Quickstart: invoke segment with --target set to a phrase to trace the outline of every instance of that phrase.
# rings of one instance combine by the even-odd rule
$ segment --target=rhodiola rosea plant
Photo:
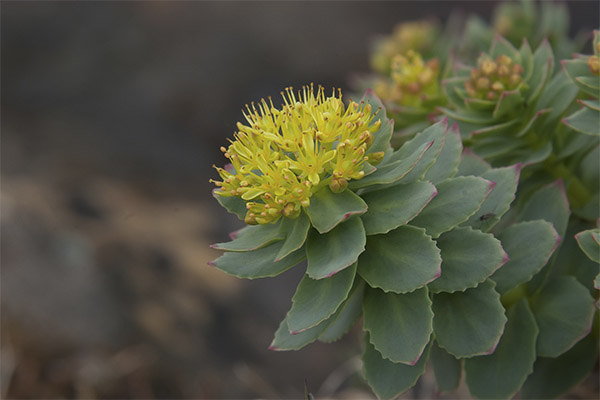
[[[533,369],[526,372],[512,367],[511,372],[520,371],[520,378],[526,377],[519,395],[524,398],[544,398],[557,397],[582,380],[594,368],[598,352],[598,261],[600,250],[598,235],[600,170],[599,117],[597,99],[600,92],[600,74],[598,70],[598,31],[594,32],[591,55],[576,54],[565,59],[565,49],[578,47],[566,37],[565,15],[555,3],[544,3],[537,18],[533,2],[525,1],[520,4],[513,3],[497,12],[497,21],[511,21],[510,15],[528,16],[516,25],[496,23],[493,28],[510,37],[505,39],[478,22],[469,21],[458,46],[446,49],[457,55],[438,77],[447,104],[436,109],[460,124],[463,146],[470,151],[462,159],[477,159],[487,167],[503,168],[520,161],[522,166],[516,197],[509,210],[491,231],[500,241],[511,258],[510,244],[516,228],[526,220],[540,219],[550,223],[561,239],[553,256],[530,269],[511,269],[511,260],[493,276],[503,304],[508,310],[520,302],[528,302],[537,329],[525,329],[520,333],[521,342],[500,342],[497,352],[503,348],[511,348],[506,354],[527,354],[525,336],[535,347]],[[465,359],[466,381],[473,396],[485,398],[511,397],[510,384],[490,381],[483,364],[502,363],[502,357],[493,355]],[[500,277],[514,277],[527,270],[520,283],[503,286]],[[433,112],[426,117],[411,123],[429,126],[441,117]],[[409,140],[413,133],[404,129],[395,133],[397,144]],[[384,100],[389,109],[394,109],[402,95],[395,98],[388,97]],[[470,57],[463,43],[481,50],[481,54]],[[537,242],[537,236],[522,236],[520,241],[529,245]],[[514,28],[528,34],[516,41]],[[496,365],[497,371],[512,374]],[[527,41],[537,44],[532,50]],[[438,388],[446,390],[442,382]]]
[[[522,164],[494,167],[464,148],[458,128],[443,120],[418,133],[395,151],[389,144],[395,127],[381,102],[369,90],[360,102],[344,103],[340,92],[327,96],[323,88],[315,90],[312,85],[297,92],[287,88],[282,107],[264,100],[248,108],[229,147],[221,149],[231,165],[217,169],[222,179],[216,182],[215,196],[222,205],[249,225],[232,235],[233,240],[212,246],[226,252],[211,264],[229,274],[250,279],[275,276],[306,260],[306,272],[293,295],[291,308],[282,321],[269,348],[276,350],[297,350],[317,340],[327,342],[338,340],[356,323],[362,324],[364,335],[363,361],[365,378],[378,398],[392,398],[413,386],[431,362],[441,391],[457,387],[464,367],[471,394],[480,397],[510,397],[520,389],[540,355],[552,357],[565,351],[591,328],[594,304],[586,288],[568,278],[528,299],[523,286],[544,267],[562,240],[553,224],[538,215],[539,205],[558,196],[564,206],[561,188],[551,184],[529,198],[497,235],[490,233],[508,212],[515,197]],[[563,307],[548,300],[557,293],[569,293],[574,288],[583,294]],[[553,322],[570,318],[575,311],[578,320],[556,334]],[[568,212],[558,206],[557,218]]]

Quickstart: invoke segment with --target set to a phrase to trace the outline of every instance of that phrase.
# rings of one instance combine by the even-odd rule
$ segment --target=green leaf
[[[501,168],[491,169],[481,174],[482,178],[496,183],[494,188],[485,200],[477,212],[469,218],[465,224],[484,231],[489,231],[509,209],[512,202],[514,200],[521,169],[521,164]]]
[[[353,180],[349,182],[349,188],[353,190],[362,188],[373,185],[390,184],[399,180],[408,174],[411,170],[415,168],[426,152],[429,150],[433,143],[423,143],[414,153],[403,159],[385,164],[378,167],[377,171],[359,180]]]
[[[429,346],[428,346],[417,364],[413,366],[399,363],[394,363],[382,357],[369,341],[369,335],[365,334],[365,349],[363,355],[363,371],[368,384],[379,399],[392,399],[413,386],[424,372],[429,354]]]
[[[371,89],[367,89],[362,99],[363,101],[368,102],[372,105],[373,110],[376,114],[372,121],[373,123],[381,119],[381,124],[379,130],[373,133],[374,140],[372,145],[368,149],[367,154],[370,153],[382,151],[386,151],[390,146],[390,141],[393,133],[394,121],[386,117],[386,111],[382,102]]]
[[[444,392],[455,390],[459,385],[462,373],[462,362],[448,353],[434,342],[431,348],[430,358],[439,391]]]
[[[553,183],[543,187],[534,193],[524,206],[519,216],[519,220],[524,221],[529,221],[541,219],[551,222],[559,235],[562,238],[565,234],[570,213],[569,205],[562,180],[560,179]]]
[[[276,262],[274,260],[283,245],[282,241],[257,250],[243,253],[235,252],[228,252],[209,264],[214,266],[231,275],[241,278],[245,278],[252,279],[276,276],[287,270],[302,261],[306,256],[304,248],[299,249],[280,261]]]
[[[531,77],[527,82],[530,89],[528,94],[527,101],[530,104],[534,102],[539,96],[547,81],[551,75],[554,64],[554,57],[551,46],[545,38],[544,40],[534,53],[534,62],[533,73]]]
[[[600,88],[600,77],[589,75],[587,76],[580,76],[575,78],[575,82],[578,87],[583,91],[589,95],[595,97],[599,96]]]
[[[353,215],[362,214],[367,211],[367,205],[358,195],[354,194],[351,190],[347,189],[340,193],[333,193],[329,187],[324,187],[311,196],[310,206],[305,210],[313,226],[322,234],[330,231],[339,224]]]
[[[439,345],[457,358],[469,357],[493,353],[503,332],[506,319],[499,295],[494,289],[495,284],[491,280],[487,280],[475,288],[460,292],[434,294],[432,308],[434,313],[433,326],[436,339]]]
[[[489,54],[494,59],[501,55],[505,55],[514,60],[518,60],[520,56],[519,51],[506,39],[500,35],[496,35],[492,43]]]
[[[295,334],[313,327],[327,319],[336,312],[336,311],[348,296],[353,283],[356,272],[356,263],[350,267],[331,277],[319,280],[315,280],[305,275],[299,284],[295,293],[292,299],[292,306],[287,315],[287,324],[291,334]]]
[[[396,157],[402,159],[409,156],[415,149],[424,144],[433,141],[431,147],[424,155],[419,162],[409,173],[402,177],[399,181],[403,183],[407,183],[415,181],[423,177],[426,172],[432,167],[440,155],[445,143],[447,132],[447,120],[445,119],[433,125],[418,134],[411,140],[407,142],[396,152],[392,156],[392,160]]]
[[[417,363],[430,339],[432,331],[432,322],[433,314],[431,310],[431,301],[429,297],[427,288],[423,288],[410,293],[404,294],[386,293],[377,289],[367,289],[363,303],[364,329],[369,332],[370,341],[383,357],[397,363],[412,365]]]
[[[441,250],[442,264],[441,268],[442,272],[441,276],[432,282],[428,286],[433,293],[463,291],[468,288],[476,287],[509,259],[498,240],[490,234],[468,228],[457,228],[440,236],[437,241],[437,247]]]
[[[229,212],[236,215],[240,220],[244,220],[245,216],[247,212],[246,205],[245,201],[239,197],[235,196],[230,196],[226,197],[217,194],[217,188],[212,193],[214,198],[218,201],[221,206],[222,206]]]
[[[511,91],[504,91],[500,96],[493,112],[493,117],[497,119],[501,118],[510,113],[514,113],[523,102],[523,98],[519,89],[516,89]]]
[[[550,281],[532,301],[532,308],[540,330],[537,345],[537,355],[544,357],[556,357],[568,350],[583,337],[589,333],[592,327],[593,316],[595,311],[594,300],[587,289],[577,281],[575,277],[569,276],[563,276]]]
[[[578,343],[569,351],[556,358],[549,358],[539,357],[534,364],[534,371],[527,379],[521,391],[521,397],[524,399],[545,399],[556,398],[581,381],[589,374],[595,365],[598,354],[598,339],[592,335],[590,335]]]
[[[367,250],[360,256],[358,264],[358,272],[361,276],[371,287],[380,288],[387,292],[402,293],[410,292],[422,287],[436,278],[440,275],[441,258],[439,249],[435,246],[435,242],[427,235],[423,229],[406,225],[398,228],[384,235],[374,235],[367,238]]]
[[[336,227],[328,233],[320,235],[312,229],[309,233],[306,250],[308,262],[307,272],[310,277],[314,279],[322,279],[333,275],[355,263],[359,256],[365,249],[366,237],[363,225],[359,217],[353,217]]]
[[[565,60],[561,60],[561,64],[566,75],[575,83],[575,78],[581,76],[585,76],[589,74],[589,67],[587,63],[587,57],[580,57],[580,58]]]
[[[281,231],[286,233],[286,237],[284,243],[274,261],[278,261],[286,257],[286,256],[299,249],[304,245],[311,225],[309,220],[305,213],[301,213],[299,217],[295,219],[283,218],[281,225]]]
[[[592,229],[590,230],[582,231],[575,235],[578,244],[582,251],[593,261],[600,264],[600,229]]]
[[[495,184],[482,178],[470,176],[464,176],[447,179],[437,185],[438,194],[423,210],[420,214],[411,221],[412,225],[424,227],[434,238],[465,221],[478,210],[481,205],[493,188]]]
[[[483,399],[508,399],[513,397],[525,381],[527,377],[533,370],[533,366],[536,359],[536,340],[538,333],[538,326],[525,298],[521,300],[508,310],[508,319],[504,333],[494,353],[490,355],[470,358],[465,360],[466,381],[472,396]]]
[[[330,318],[322,322],[318,325],[312,328],[296,334],[292,335],[289,331],[287,323],[287,319],[284,319],[275,333],[274,338],[268,350],[283,351],[298,350],[315,341],[324,331],[331,322]],[[335,317],[329,317],[332,319]]]
[[[469,148],[465,148],[463,152],[459,166],[457,176],[467,176],[471,175],[476,176],[480,176],[492,167],[483,159],[472,152]]]
[[[551,223],[541,220],[516,223],[502,232],[498,237],[510,260],[490,277],[496,282],[496,289],[499,293],[504,294],[513,288],[528,281],[538,272],[542,269],[558,246],[560,242],[560,238]]]
[[[552,110],[548,118],[551,124],[555,124],[557,119],[572,103],[578,93],[578,89],[571,81],[564,72],[560,72],[552,79],[542,93],[540,98],[536,105],[536,110],[548,109]]]
[[[278,222],[273,224],[246,226],[232,235],[233,240],[229,242],[213,244],[210,247],[215,249],[236,252],[247,252],[257,250],[275,242],[283,240],[286,236],[286,234],[280,230],[280,223]]]
[[[412,183],[389,186],[382,189],[368,192],[362,195],[363,200],[365,201],[368,207],[367,211],[361,218],[363,222],[367,235],[371,235],[385,233],[407,223],[417,215],[431,200],[438,193],[435,187],[432,183],[423,181],[418,181]]]
[[[597,136],[600,136],[600,112],[587,108],[582,108],[561,121],[572,129],[585,134]]]
[[[333,342],[339,339],[350,330],[350,329],[358,320],[362,314],[362,304],[365,282],[357,278],[354,285],[349,294],[347,299],[339,308],[335,315],[333,320],[328,326],[324,332],[319,336],[318,340],[327,343]]]
[[[459,130],[456,124],[446,133],[445,142],[440,154],[433,165],[425,174],[424,179],[435,184],[456,175],[460,161],[462,149],[463,149]]]

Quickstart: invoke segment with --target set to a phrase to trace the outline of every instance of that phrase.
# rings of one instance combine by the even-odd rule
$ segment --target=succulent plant
[[[444,80],[444,87],[450,106],[441,109],[447,116],[459,123],[464,143],[476,153],[496,166],[507,165],[520,162],[526,165],[543,161],[553,152],[554,128],[556,123],[578,93],[563,73],[552,75],[554,61],[552,49],[546,40],[533,53],[526,40],[518,50],[504,38],[496,36],[489,52],[480,56],[476,67],[470,67],[460,64],[456,64],[454,76]]]
[[[600,103],[599,99],[600,93],[600,32],[595,30],[593,44],[594,54],[589,56],[583,55],[576,55],[576,59],[566,60],[562,62],[563,68],[569,78],[579,89],[586,97],[576,100],[582,106],[580,110],[563,119],[563,123],[575,131],[590,135],[600,136]]]
[[[522,165],[518,164],[495,169],[468,150],[464,151],[456,125],[449,129],[445,120],[428,127],[394,151],[389,144],[394,127],[379,99],[369,90],[361,102],[344,106],[340,95],[326,98],[322,89],[304,88],[297,98],[289,90],[281,110],[266,102],[246,114],[248,125],[238,124],[239,131],[224,155],[235,164],[229,171],[218,169],[223,179],[214,194],[222,206],[252,224],[231,235],[234,240],[212,246],[226,252],[211,264],[231,275],[250,279],[275,276],[306,260],[306,272],[293,295],[291,308],[276,331],[271,350],[297,350],[315,341],[332,342],[343,336],[361,318],[365,334],[364,375],[378,398],[392,398],[414,385],[430,361],[441,391],[457,387],[464,366],[467,383],[474,397],[510,397],[526,384],[534,394],[539,386],[527,378],[542,357],[556,357],[567,352],[591,328],[594,306],[588,290],[574,278],[559,276],[533,294],[528,292],[564,236],[569,213],[561,181],[544,187],[528,199],[517,213],[507,214],[514,199]],[[299,166],[308,148],[314,158],[309,165]],[[273,200],[281,205],[264,210]],[[575,323],[569,322],[569,313],[577,316]],[[554,210],[549,219],[543,211]],[[500,224],[505,214],[511,220]],[[305,197],[297,197],[297,187]],[[284,182],[294,183],[289,190]]]

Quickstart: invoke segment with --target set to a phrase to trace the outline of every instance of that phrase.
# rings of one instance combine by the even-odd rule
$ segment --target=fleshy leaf
[[[211,245],[212,248],[220,250],[236,252],[247,252],[257,250],[275,242],[283,240],[286,236],[286,234],[280,230],[280,222],[273,224],[247,226],[237,232],[233,241]]]
[[[217,189],[213,190],[213,196],[219,203],[222,206],[229,212],[236,215],[240,220],[244,220],[245,216],[247,212],[246,205],[245,201],[239,197],[235,196],[227,196],[227,197],[216,194]]]
[[[499,241],[491,235],[469,228],[457,228],[441,235],[436,243],[441,251],[442,263],[441,269],[442,273],[440,277],[432,282],[428,286],[433,293],[463,291],[468,288],[475,287],[489,276],[506,262],[508,258]]]
[[[287,315],[287,324],[292,335],[311,328],[332,316],[347,297],[352,286],[356,272],[356,263],[354,265],[329,278],[317,280],[312,279],[306,275],[302,278],[292,299],[292,306]]]
[[[475,288],[460,292],[434,294],[432,308],[434,313],[433,326],[436,339],[439,345],[451,354],[458,358],[489,354],[493,353],[503,332],[506,319],[499,295],[494,289],[494,284],[491,280],[487,280]]]
[[[363,355],[363,371],[368,384],[379,399],[392,399],[413,386],[424,372],[429,354],[429,345],[425,350],[417,364],[413,366],[399,363],[395,363],[383,358],[379,352],[372,345],[369,340],[368,333],[365,336],[365,349]]]
[[[470,176],[468,175],[478,176],[484,173],[492,167],[485,161],[485,160],[473,153],[470,149],[466,148],[463,152],[459,166],[457,175],[460,176]]]
[[[438,193],[435,187],[432,183],[423,181],[419,181],[407,184],[399,184],[363,194],[362,197],[368,206],[368,211],[361,218],[363,222],[367,235],[371,235],[385,233],[407,223],[417,215],[431,200]]]
[[[386,113],[384,105],[371,89],[367,89],[362,99],[366,102],[369,102],[376,113],[373,123],[381,119],[381,124],[379,130],[375,132],[372,132],[374,138],[373,143],[368,149],[367,153],[370,153],[382,151],[386,151],[390,146],[390,141],[393,133],[394,121],[386,117]]]
[[[575,237],[579,246],[584,253],[593,261],[600,264],[600,229],[593,229],[580,232]]]
[[[412,152],[417,151],[419,147],[426,143],[433,141],[431,147],[424,155],[419,162],[409,173],[402,177],[399,181],[405,183],[413,182],[421,178],[434,164],[440,155],[445,143],[447,132],[447,120],[446,119],[433,125],[417,135],[411,140],[407,142],[396,152],[392,154],[392,162],[396,156],[400,160],[406,157],[409,157]]]
[[[311,343],[317,340],[317,339],[324,331],[331,322],[329,319],[324,321],[312,328],[296,334],[292,335],[289,331],[287,323],[287,319],[284,319],[275,333],[274,338],[269,348],[270,350],[283,351],[298,350]]]
[[[462,373],[462,362],[438,346],[437,343],[433,343],[431,349],[430,358],[439,391],[443,392],[455,390],[459,385]]]
[[[413,153],[403,159],[378,166],[378,169],[373,173],[358,180],[353,180],[349,182],[349,188],[353,189],[353,190],[373,185],[388,184],[394,183],[405,176],[418,165],[420,161],[426,152],[428,152],[433,143],[429,142],[423,144]]]
[[[512,202],[514,200],[521,168],[520,164],[502,168],[492,169],[482,173],[481,177],[487,180],[495,182],[496,185],[475,214],[471,216],[465,224],[484,231],[489,231],[509,209]]]
[[[330,231],[339,224],[353,215],[361,214],[367,211],[367,206],[361,198],[350,190],[347,189],[340,193],[333,193],[329,187],[324,187],[313,195],[310,200],[310,206],[305,210],[313,226],[322,234]]]
[[[431,301],[429,297],[427,288],[422,288],[411,293],[404,294],[386,293],[377,289],[367,289],[363,303],[364,329],[369,332],[370,341],[383,357],[397,363],[416,365],[429,341],[432,330],[432,322],[433,314],[431,310]]]
[[[569,205],[562,180],[559,180],[551,184],[543,187],[534,193],[524,206],[519,219],[522,221],[528,221],[542,219],[552,223],[558,234],[563,238],[565,234],[570,213]]]
[[[335,315],[335,319],[331,322],[323,333],[319,336],[318,340],[327,343],[333,342],[339,339],[350,330],[350,329],[358,320],[362,314],[362,304],[364,289],[365,288],[364,281],[356,279],[353,287],[350,292],[346,301],[339,308]]]
[[[488,181],[482,178],[471,176],[450,178],[442,182],[437,185],[438,194],[423,210],[420,214],[411,221],[412,225],[424,227],[434,238],[465,221],[478,210],[494,186],[493,182]]]
[[[523,101],[523,97],[521,95],[520,90],[516,89],[511,91],[506,91],[501,94],[496,106],[493,112],[493,117],[499,119],[512,112],[513,113]]]
[[[522,299],[510,308],[507,313],[508,320],[503,334],[494,353],[490,355],[470,358],[465,360],[466,381],[472,396],[483,399],[508,399],[513,397],[525,381],[527,377],[533,370],[533,366],[536,359],[536,340],[538,333],[538,326],[526,300]]]
[[[534,365],[534,371],[525,382],[521,391],[521,397],[524,399],[548,399],[555,398],[561,395],[570,388],[584,379],[591,371],[595,365],[598,354],[598,339],[590,335],[578,343],[571,349],[557,358],[550,358],[538,357]]]
[[[462,149],[462,142],[457,124],[448,131],[445,138],[445,142],[440,154],[431,168],[425,174],[424,179],[433,183],[436,184],[448,178],[455,176],[458,171],[458,167],[460,162]]]
[[[590,332],[595,309],[594,300],[587,289],[577,281],[575,277],[569,276],[563,276],[553,280],[543,288],[539,295],[533,298],[532,308],[540,330],[537,345],[537,355],[544,357],[556,357],[568,350],[582,338]]]
[[[493,274],[491,278],[496,282],[496,290],[502,294],[517,286],[530,280],[535,274],[541,270],[560,243],[560,238],[551,223],[543,220],[537,220],[514,224],[502,232],[498,237],[501,241],[503,247],[510,259],[505,265]]]
[[[274,261],[276,256],[279,252],[283,245],[282,241],[257,250],[243,253],[229,251],[210,264],[215,266],[228,274],[241,278],[246,278],[251,279],[276,276],[297,264],[306,258],[305,249],[303,248],[293,252],[283,259],[277,262]]]
[[[435,243],[421,228],[406,225],[398,228],[384,235],[374,235],[367,238],[367,250],[360,256],[358,264],[358,272],[361,276],[371,287],[380,288],[387,292],[402,293],[410,292],[422,287],[439,276],[441,261],[440,252]]]
[[[276,257],[275,261],[278,261],[295,251],[301,248],[305,243],[310,227],[310,222],[305,213],[301,213],[299,217],[295,219],[291,219],[285,218],[281,224],[281,231],[286,233],[286,237],[284,243]]]
[[[600,112],[587,108],[582,108],[566,118],[563,119],[563,123],[572,129],[579,132],[590,135],[600,136],[599,119],[600,121]]]
[[[306,251],[308,261],[307,274],[314,279],[323,279],[331,276],[355,263],[359,256],[365,249],[366,237],[363,225],[359,217],[354,217],[337,226],[329,232],[321,235],[312,229],[308,236]]]
[[[551,46],[547,40],[544,40],[536,50],[534,53],[534,60],[533,73],[530,80],[527,82],[530,89],[528,95],[527,102],[532,103],[537,99],[547,81],[551,75],[554,63],[554,57]]]

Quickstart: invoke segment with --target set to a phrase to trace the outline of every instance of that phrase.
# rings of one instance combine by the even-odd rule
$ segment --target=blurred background
[[[291,303],[290,299],[303,272],[299,266],[272,280],[240,281],[206,265],[220,254],[207,245],[228,239],[227,233],[241,227],[241,222],[221,209],[211,196],[212,165],[226,163],[218,149],[232,135],[245,103],[279,93],[284,87],[313,82],[346,89],[352,74],[368,72],[368,46],[377,35],[389,34],[397,22],[434,16],[442,21],[453,11],[472,12],[489,19],[496,2],[47,2],[1,2],[2,139],[1,144],[1,398],[302,398],[305,384],[319,398],[373,398],[360,375],[360,331],[355,331],[334,345],[313,344],[299,352],[273,352],[266,349]],[[598,2],[568,2],[574,30],[595,28],[598,22]],[[405,398],[434,397],[430,373]],[[586,398],[585,385],[568,394],[572,398]],[[452,396],[468,396],[463,388]]]

